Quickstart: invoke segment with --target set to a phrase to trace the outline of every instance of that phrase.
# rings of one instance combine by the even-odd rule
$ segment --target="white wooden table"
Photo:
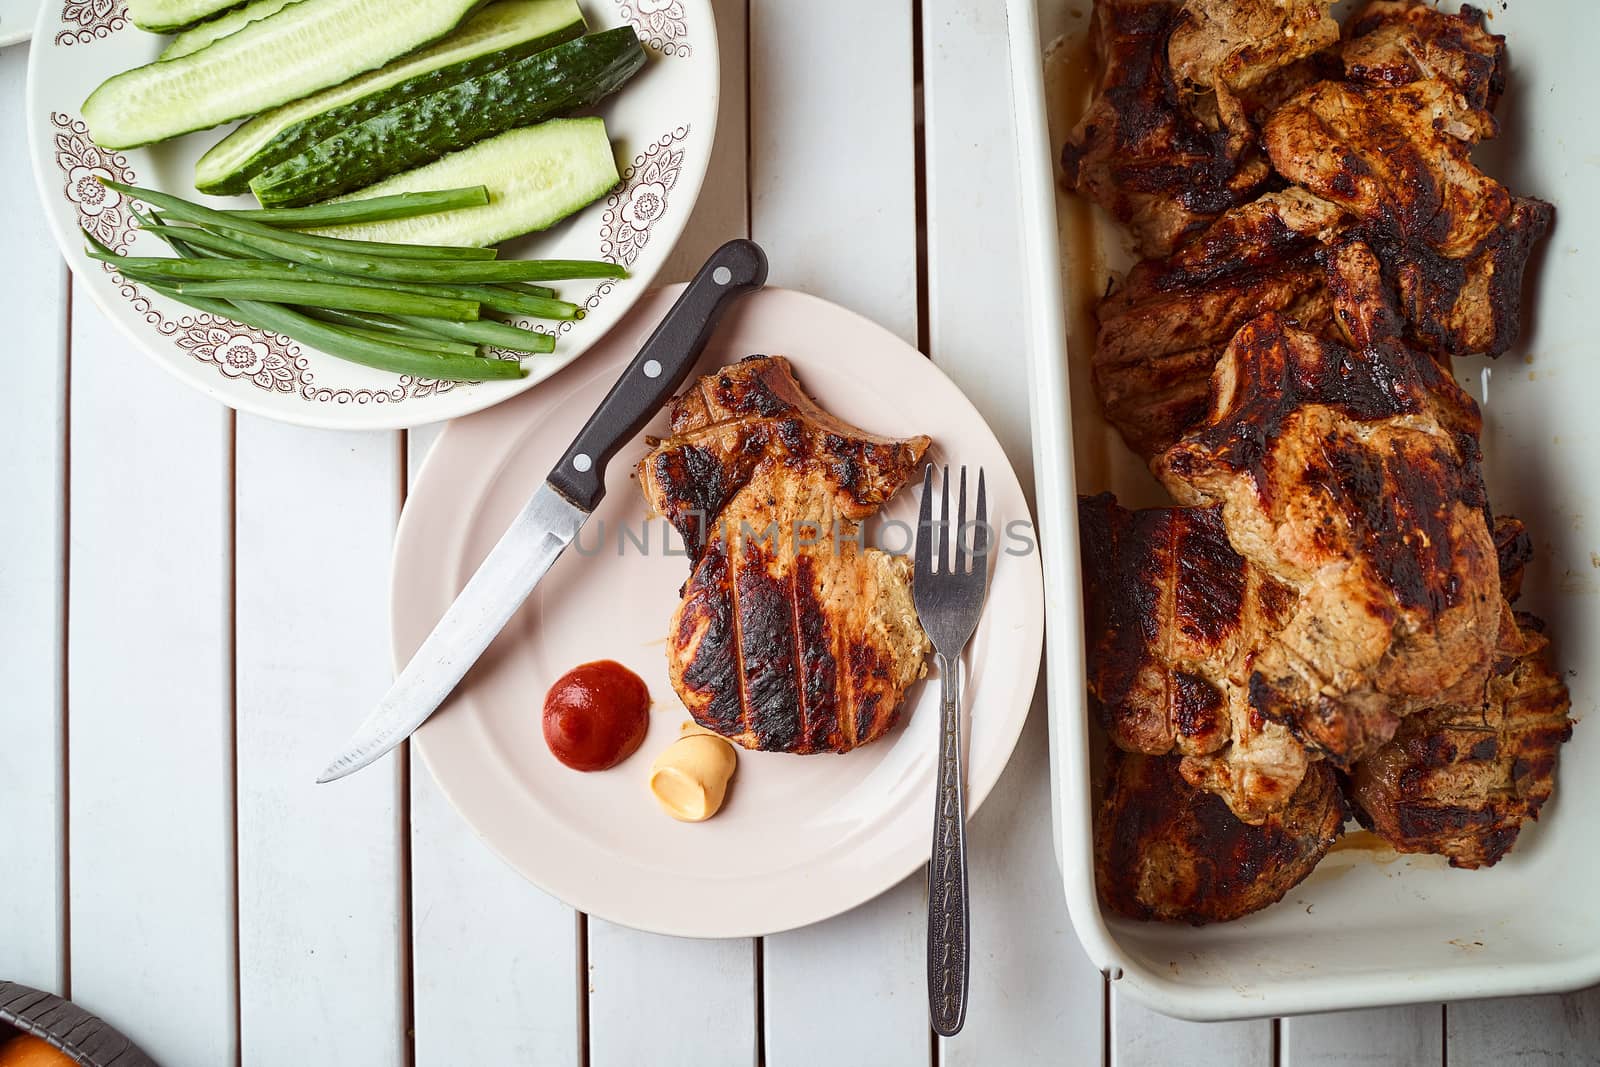
[[[70,995],[116,1022],[165,1065],[768,1064],[780,1065],[1075,1064],[1600,1064],[1600,993],[1205,1026],[1173,1022],[1132,1004],[1085,962],[1069,925],[1051,852],[1044,708],[1037,706],[1006,775],[972,826],[974,994],[965,1033],[950,1041],[930,1037],[923,988],[924,891],[920,875],[839,919],[760,941],[694,942],[638,933],[581,915],[523,882],[480,844],[405,750],[336,790],[313,786],[310,776],[388,683],[387,580],[392,533],[408,484],[436,431],[368,434],[313,432],[234,413],[182,387],[127,344],[74,289],[46,232],[23,148],[25,45],[0,52],[0,317],[5,365],[0,417],[0,975]],[[710,180],[670,275],[680,277],[725,237],[748,234],[770,251],[773,283],[807,290],[866,313],[921,347],[968,391],[1030,480],[1026,385],[1020,343],[1014,156],[1002,6],[997,0],[719,0],[724,105]]]

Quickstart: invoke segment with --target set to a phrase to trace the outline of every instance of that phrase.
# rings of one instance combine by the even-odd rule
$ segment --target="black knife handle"
[[[737,297],[762,288],[767,276],[767,258],[760,247],[747,239],[735,239],[716,250],[691,281],[577,435],[546,481],[575,505],[591,512],[605,494],[605,467],[621,446],[637,434],[686,380],[721,316]]]

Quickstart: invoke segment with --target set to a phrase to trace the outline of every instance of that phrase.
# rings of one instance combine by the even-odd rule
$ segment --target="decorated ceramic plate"
[[[665,412],[610,463],[605,498],[579,535],[445,706],[415,735],[414,742],[452,803],[487,842],[526,877],[577,908],[637,928],[685,936],[751,936],[815,922],[862,903],[926,864],[932,842],[939,710],[937,672],[911,686],[897,723],[882,738],[842,755],[740,751],[723,810],[704,823],[678,823],[660,810],[648,787],[649,770],[687,716],[668,679],[666,641],[690,562],[665,519],[650,515],[631,466],[648,451],[645,436],[666,434]],[[960,390],[924,357],[888,331],[828,302],[792,291],[769,289],[744,298],[724,318],[694,374],[704,374],[754,352],[787,356],[800,386],[827,411],[872,434],[933,437],[928,461],[984,468],[995,540],[987,605],[963,662],[970,812],[982,804],[1008,760],[1029,710],[1039,666],[1043,627],[1040,565],[1024,493],[993,433]],[[450,425],[437,440],[408,497],[398,534],[392,588],[392,641],[398,663],[409,658],[681,290],[675,286],[647,296],[587,358],[523,397]],[[636,752],[609,770],[583,774],[558,763],[542,737],[541,704],[552,683],[579,663],[615,659],[644,679],[652,699],[647,736]],[[865,527],[866,542],[889,552],[909,552],[922,491],[917,476]]]
[[[33,167],[51,228],[83,291],[153,359],[188,383],[229,406],[289,422],[343,428],[394,428],[435,422],[482,409],[536,385],[575,359],[622,318],[652,282],[685,227],[703,180],[713,142],[718,104],[718,48],[710,0],[580,0],[591,31],[632,24],[651,57],[644,70],[594,112],[605,118],[623,181],[606,196],[548,231],[502,244],[501,258],[579,258],[608,260],[626,266],[631,277],[620,281],[563,283],[559,295],[585,309],[578,321],[530,325],[558,331],[556,352],[524,359],[530,374],[518,381],[455,383],[391,374],[342,361],[278,335],[205,314],[146,290],[84,254],[83,229],[118,251],[138,255],[169,255],[163,242],[139,231],[122,196],[98,183],[97,176],[150,187],[218,206],[230,206],[229,198],[204,198],[193,189],[193,162],[226,132],[221,128],[122,153],[99,149],[90,138],[80,110],[88,94],[110,75],[155,60],[168,38],[143,32],[128,21],[124,3],[45,0],[33,36],[26,107]],[[246,195],[233,206],[256,206]]]

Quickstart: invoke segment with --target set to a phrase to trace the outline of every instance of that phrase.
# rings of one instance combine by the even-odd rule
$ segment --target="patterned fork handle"
[[[928,880],[928,982],[932,1028],[939,1036],[953,1036],[961,1030],[967,1008],[969,968],[969,913],[963,766],[960,724],[961,712],[959,660],[937,655],[941,684],[941,725],[934,833]]]

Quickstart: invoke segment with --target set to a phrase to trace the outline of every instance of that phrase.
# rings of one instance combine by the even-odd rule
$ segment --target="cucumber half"
[[[240,0],[127,0],[126,6],[130,17],[136,26],[147,31],[165,33],[182,29],[232,7]]]
[[[82,106],[93,139],[103,148],[120,149],[156,142],[270,108],[338,83],[448,34],[477,4],[479,0],[312,0],[293,4],[188,56],[153,63],[115,75],[95,90]]]
[[[507,132],[361,191],[359,197],[482,184],[490,190],[488,205],[406,218],[319,229],[313,232],[339,237],[412,244],[486,245],[546,228],[593,202],[616,185],[620,178],[602,118],[560,119]]]
[[[160,60],[171,60],[196,52],[252,23],[268,17],[297,0],[253,0],[179,33],[160,54]]]
[[[415,96],[479,73],[507,59],[533,53],[581,35],[586,25],[574,0],[503,0],[482,10],[437,44],[314,95],[290,103],[245,122],[207,152],[196,162],[195,185],[200,192],[220,195],[246,192],[250,178],[336,133]]]
[[[249,186],[265,207],[297,206],[328,199],[426,163],[485,138],[587,108],[617,90],[645,64],[645,54],[632,27],[624,26],[570,41],[428,93],[409,96],[404,102],[315,144],[252,178]]]

